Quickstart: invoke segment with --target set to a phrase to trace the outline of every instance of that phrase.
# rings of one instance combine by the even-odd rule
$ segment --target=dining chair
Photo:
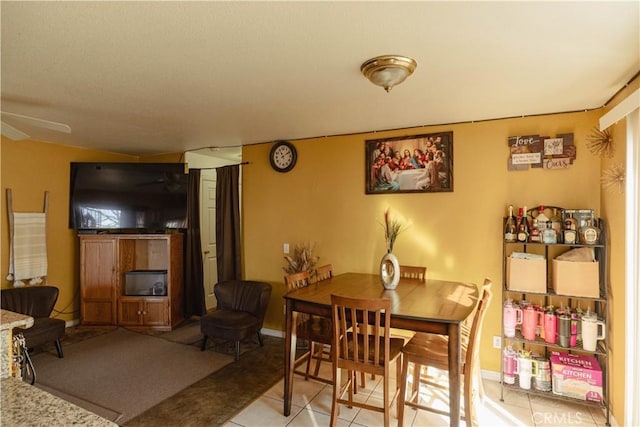
[[[384,413],[384,427],[389,427],[391,406],[399,391],[397,381],[393,396],[390,395],[390,364],[396,362],[396,379],[401,377],[401,357],[404,340],[390,336],[391,302],[386,298],[354,298],[336,295],[331,295],[333,334],[332,356],[333,378],[333,393],[330,425],[335,427],[340,405],[347,405],[350,409],[352,406]],[[382,376],[383,386],[383,406],[377,406],[369,401],[354,400],[356,372],[363,372]],[[341,377],[343,369],[347,371],[347,379],[343,385]],[[347,399],[343,398],[347,392]]]
[[[325,343],[313,341],[311,344],[311,349],[312,359],[316,360],[313,376],[317,378],[319,375],[320,366],[323,361],[331,362],[331,353],[330,349],[331,347],[330,343]],[[326,264],[316,268],[315,273],[316,283],[330,279],[333,275],[333,268],[332,264]],[[329,328],[330,332],[330,324],[325,318],[324,321]],[[328,337],[329,341],[331,337],[329,333]]]
[[[297,334],[297,338],[308,341],[309,350],[297,358],[294,363],[294,368],[305,362],[307,363],[304,371],[294,369],[294,373],[304,375],[306,381],[310,378],[332,385],[332,379],[326,378],[319,376],[320,363],[322,359],[329,361],[330,357],[323,357],[323,349],[325,345],[331,345],[332,328],[330,319],[306,314],[299,314],[296,326]],[[284,281],[288,292],[311,285],[311,274],[307,271],[303,272],[291,273],[284,277]],[[317,362],[314,372],[310,373],[311,362],[315,358]]]
[[[320,281],[330,279],[333,275],[333,268],[332,264],[326,264],[316,268],[315,271],[316,281]]]
[[[405,405],[437,413],[442,415],[455,416],[449,412],[428,406],[424,403],[419,403],[420,399],[421,367],[431,367],[448,372],[448,336],[425,333],[417,333],[406,345],[402,350],[403,366],[401,377],[401,387],[399,399],[398,418],[398,426],[403,427],[404,409]],[[461,372],[464,377],[463,381],[464,411],[463,417],[469,425],[477,425],[477,418],[475,408],[475,401],[477,397],[483,395],[482,380],[480,376],[479,357],[480,340],[483,321],[492,297],[491,287],[492,283],[489,279],[485,279],[479,300],[474,313],[469,316],[471,324],[466,323],[461,326],[462,348]],[[413,364],[412,392],[409,399],[405,399],[407,384],[409,377],[409,364]],[[442,388],[442,384],[426,381],[429,386]]]
[[[426,272],[427,268],[420,266],[412,266],[400,265],[400,277],[403,278],[417,279],[423,283],[426,279]]]

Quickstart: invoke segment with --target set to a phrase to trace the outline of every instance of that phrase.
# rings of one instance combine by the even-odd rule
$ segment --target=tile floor
[[[512,390],[505,390],[504,402],[500,401],[500,383],[484,379],[485,397],[483,404],[478,407],[478,421],[480,426],[505,427],[527,426],[536,427],[565,425],[570,426],[605,426],[605,417],[599,408],[537,396],[532,396]],[[294,378],[294,391],[290,417],[283,417],[283,382],[279,382],[228,422],[223,427],[284,426],[292,427],[305,426],[328,426],[331,410],[332,386],[311,380],[307,381],[297,374]],[[383,426],[383,414],[361,409],[341,406],[337,426],[370,427]],[[405,426],[413,427],[442,426],[449,426],[449,418],[426,411],[405,407]],[[367,387],[356,395],[357,399],[382,400],[382,382],[378,379],[367,381]],[[437,390],[421,388],[421,398],[437,407],[446,407],[448,400],[447,394]],[[397,414],[394,406],[391,416],[391,426],[397,426]],[[321,374],[327,378],[330,374],[330,366],[323,364]],[[392,387],[396,384],[393,378]]]

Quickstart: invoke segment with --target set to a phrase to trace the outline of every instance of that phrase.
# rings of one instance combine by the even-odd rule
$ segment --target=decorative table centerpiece
[[[390,217],[389,209],[387,209],[384,214],[384,219],[385,239],[387,252],[382,258],[380,266],[380,275],[384,288],[388,290],[392,290],[396,288],[399,282],[400,276],[400,271],[398,259],[392,252],[395,241],[399,233],[404,229],[398,220]]]

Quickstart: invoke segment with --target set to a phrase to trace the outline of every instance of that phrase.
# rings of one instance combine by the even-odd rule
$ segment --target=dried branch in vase
[[[387,253],[392,253],[394,244],[397,237],[400,233],[404,229],[401,223],[396,219],[390,217],[389,209],[387,209],[384,214],[385,240],[387,251]]]
[[[315,244],[305,243],[295,245],[293,256],[284,256],[284,258],[288,263],[287,267],[283,267],[284,271],[288,274],[305,271],[308,271],[313,274],[316,265],[319,260],[319,257],[313,255]]]
[[[593,128],[592,132],[587,138],[587,146],[591,152],[593,154],[600,157],[604,155],[611,159],[614,153],[613,138],[612,133],[607,129],[601,131],[597,128]]]

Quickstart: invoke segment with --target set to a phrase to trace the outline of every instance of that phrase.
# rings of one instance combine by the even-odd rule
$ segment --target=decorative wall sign
[[[365,190],[366,194],[404,193],[417,192],[453,192],[453,132],[436,133],[365,141]]]
[[[508,170],[528,170],[529,167],[551,169],[561,169],[569,167],[576,158],[576,148],[573,141],[573,133],[560,134],[553,138],[546,136],[532,135],[508,137],[508,143],[510,150],[510,156],[508,160]]]

